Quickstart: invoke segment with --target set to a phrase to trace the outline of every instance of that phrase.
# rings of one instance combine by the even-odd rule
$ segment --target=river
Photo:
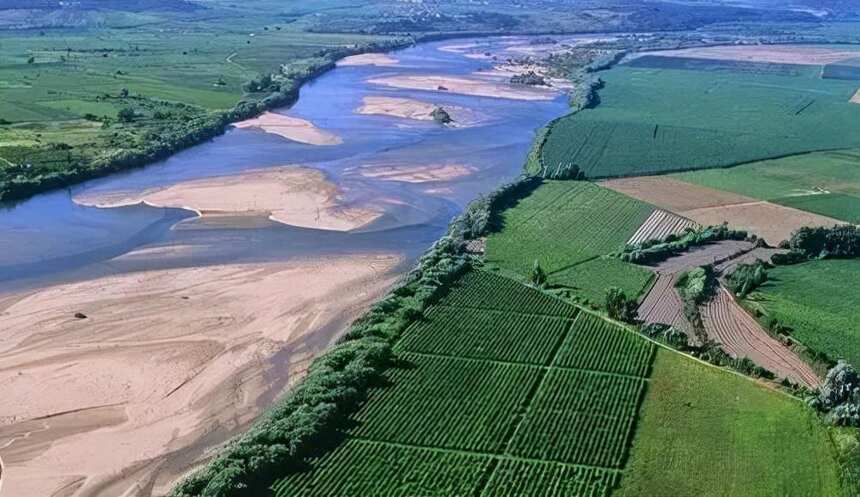
[[[342,65],[302,87],[297,105],[274,114],[311,124],[332,141],[323,145],[301,143],[252,126],[234,128],[219,137],[153,165],[41,195],[0,210],[0,398],[0,452],[4,465],[2,496],[45,495],[148,495],[164,493],[176,476],[207,455],[209,449],[247,426],[355,316],[383,293],[445,229],[449,222],[471,199],[518,175],[537,129],[568,110],[564,91],[512,89],[490,71],[497,61],[538,51],[528,39],[506,37],[420,44],[368,62]],[[389,115],[357,113],[368,98],[417,101],[451,110],[454,126]],[[282,171],[288,183],[295,174],[322,193],[275,192],[276,207],[310,209],[301,202],[322,202],[304,223],[279,222],[261,192],[271,187],[271,171]],[[235,204],[237,192],[257,188],[244,202],[267,204],[256,213],[239,206],[211,216],[211,209],[186,204],[188,184],[197,202]],[[335,230],[313,224],[326,216],[341,224],[372,213],[351,230],[348,223]],[[151,198],[181,198],[176,206],[160,207],[146,195],[167,191]],[[118,198],[129,200],[116,207],[93,207]]]

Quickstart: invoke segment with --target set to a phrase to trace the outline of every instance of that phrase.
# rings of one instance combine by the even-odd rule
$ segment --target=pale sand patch
[[[392,269],[403,260],[392,254],[366,254],[265,264],[244,264],[148,271],[59,285],[19,294],[0,295],[0,397],[0,456],[4,460],[3,496],[73,495],[78,496],[165,495],[177,477],[199,461],[204,453],[244,428],[265,409],[280,390],[300,378],[312,357],[323,351],[346,326],[396,281]],[[87,319],[75,319],[75,312],[85,313]]]
[[[858,89],[850,100],[850,103],[860,104],[860,89]]]
[[[439,106],[433,103],[407,98],[376,96],[365,96],[362,101],[362,106],[356,109],[356,113],[366,115],[380,115],[414,120],[433,121],[432,112]],[[452,126],[459,127],[473,125],[480,120],[474,111],[463,107],[461,106],[442,106],[453,120]]]
[[[341,193],[337,186],[329,182],[320,170],[291,166],[249,171],[241,174],[188,181],[164,188],[133,194],[98,194],[81,196],[74,199],[79,204],[101,207],[114,207],[142,203],[162,207],[184,208],[195,211],[202,216],[209,214],[238,213],[261,216],[268,216],[271,220],[294,226],[337,231],[347,231],[359,228],[375,220],[383,214],[382,207],[345,207],[340,205],[339,200]]]
[[[657,56],[698,58],[713,60],[742,61],[783,64],[820,65],[835,63],[845,59],[860,57],[860,51],[843,50],[831,48],[789,45],[733,45],[727,46],[704,47],[650,52],[641,52],[638,56],[648,55]]]
[[[539,88],[523,86],[516,86],[500,81],[477,77],[472,78],[448,76],[427,75],[425,76],[409,75],[373,78],[368,81],[370,83],[395,88],[434,91],[447,91],[453,93],[477,96],[512,99],[517,100],[552,100],[557,94],[554,90],[547,88]]]
[[[303,119],[265,111],[261,116],[232,124],[234,127],[242,129],[253,128],[261,129],[267,133],[275,134],[294,141],[311,145],[328,146],[341,144],[342,140],[339,136],[316,127],[312,122]]]
[[[804,226],[831,226],[845,223],[835,219],[775,204],[728,192],[712,189],[664,176],[615,179],[601,182],[603,186],[646,202],[689,219],[704,226],[721,224],[726,221],[733,228],[747,231],[765,239],[771,245],[775,245],[784,240],[788,239],[793,231]]]
[[[337,66],[364,66],[368,65],[379,66],[389,66],[398,64],[398,60],[387,54],[379,53],[367,53],[363,54],[355,55],[344,58],[337,62]]]
[[[443,164],[438,165],[396,166],[367,166],[359,168],[359,172],[362,176],[372,178],[388,181],[396,181],[412,183],[422,183],[431,182],[448,181],[473,174],[475,169],[468,166],[457,164]]]

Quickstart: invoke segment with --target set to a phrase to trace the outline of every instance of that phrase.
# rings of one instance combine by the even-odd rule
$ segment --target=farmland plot
[[[648,286],[654,279],[654,273],[647,268],[625,262],[613,257],[599,257],[553,273],[549,274],[548,280],[552,285],[567,287],[572,293],[580,298],[586,303],[593,305],[600,306],[604,304],[607,291],[611,288],[619,288],[630,298],[635,299],[645,292]]]
[[[650,240],[662,240],[671,235],[678,235],[683,233],[689,229],[695,229],[701,226],[699,224],[691,220],[662,209],[656,209],[626,243],[630,245],[641,243]]]
[[[554,363],[558,367],[582,369],[638,377],[647,377],[653,352],[653,346],[639,337],[597,316],[582,312],[574,323],[559,351]]]
[[[455,285],[453,290],[440,301],[438,305],[462,308],[502,310],[509,312],[527,314],[573,317],[578,312],[578,308],[560,300],[550,297],[539,291],[505,277],[484,271],[471,271],[462,277]]]

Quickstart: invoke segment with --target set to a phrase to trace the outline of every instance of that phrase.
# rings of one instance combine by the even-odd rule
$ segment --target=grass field
[[[684,181],[760,199],[854,223],[860,223],[860,151],[854,150],[838,151],[805,154],[770,160],[755,162],[727,169],[717,169],[679,173],[673,175]]]
[[[683,68],[689,61],[679,60],[677,68],[670,67],[673,59],[656,56],[660,67],[650,67],[642,63],[621,65],[601,74],[606,83],[600,93],[600,105],[558,120],[551,130],[543,148],[541,157],[545,165],[575,163],[591,178],[623,176],[724,166],[810,151],[860,146],[860,136],[850,130],[860,116],[860,106],[848,102],[857,89],[856,82],[819,78],[816,72],[801,67],[795,73],[714,69],[694,70]]]
[[[860,260],[820,260],[789,266],[779,266],[768,271],[769,281],[748,297],[747,302],[751,307],[762,310],[767,316],[792,329],[791,335],[813,350],[824,353],[832,359],[844,358],[854,365],[860,363],[860,330],[856,327],[860,320],[860,310],[857,306],[858,295],[855,283],[860,277]]]
[[[721,497],[742,495],[746,497],[833,497],[842,495],[833,450],[824,427],[813,413],[799,401],[757,385],[749,380],[700,364],[676,354],[661,350],[655,359],[648,392],[644,401],[629,463],[621,480],[621,488],[612,495],[619,497]]]
[[[616,485],[625,463],[655,348],[635,334],[524,285],[492,273],[472,271],[448,295],[408,329],[394,348],[399,364],[388,371],[386,383],[375,388],[354,418],[355,426],[345,434],[346,442],[331,452],[309,463],[309,468],[279,481],[274,487],[277,495],[459,496],[608,496]]]
[[[652,206],[588,182],[548,181],[515,206],[502,213],[502,229],[487,238],[486,259],[488,265],[524,276],[531,270],[536,259],[549,275],[549,282],[554,285],[570,287],[577,296],[596,304],[602,304],[607,288],[614,286],[622,288],[630,296],[638,296],[651,280],[651,272],[646,269],[619,261],[600,258],[620,248],[654,210]]]

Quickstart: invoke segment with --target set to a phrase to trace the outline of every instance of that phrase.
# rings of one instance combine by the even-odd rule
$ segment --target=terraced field
[[[565,181],[548,181],[516,205],[502,214],[502,230],[488,236],[486,247],[486,260],[489,265],[525,277],[537,261],[548,274],[550,283],[570,287],[576,294],[594,303],[601,303],[607,289],[611,286],[621,287],[631,296],[639,295],[651,280],[650,272],[624,262],[601,260],[600,258],[622,247],[655,210],[650,205],[587,182]]]
[[[344,434],[345,442],[327,454],[309,462],[309,467],[277,482],[274,488],[276,495],[389,496],[443,495],[448,496],[608,496],[618,483],[626,459],[654,353],[654,345],[635,334],[521,284],[492,273],[474,271],[467,274],[446,298],[426,312],[426,317],[412,325],[395,347],[399,365],[388,371],[386,384],[376,387],[353,419],[355,426]]]
[[[616,67],[600,75],[606,83],[600,94],[600,105],[556,121],[549,133],[541,153],[541,160],[545,166],[574,163],[590,178],[629,176],[726,166],[805,152],[860,147],[860,136],[851,130],[860,115],[860,107],[849,102],[856,89],[856,81],[821,79],[815,68],[799,67],[794,71],[767,71],[768,64],[759,65],[762,70],[734,69],[723,64],[714,70],[707,67],[670,68],[666,58],[660,58],[660,67],[649,67],[641,61]]]

